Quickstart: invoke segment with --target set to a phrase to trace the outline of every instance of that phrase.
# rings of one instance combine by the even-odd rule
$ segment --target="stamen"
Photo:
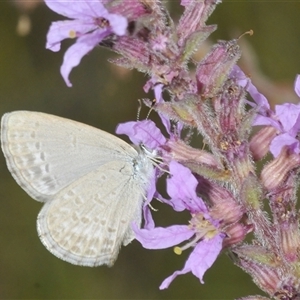
[[[181,255],[183,251],[191,247],[194,247],[197,243],[204,235],[204,234],[202,235],[196,235],[195,238],[186,244],[184,246],[180,247],[177,246],[173,248],[174,253],[178,255]]]
[[[238,37],[237,40],[242,39],[240,38],[247,34],[249,34],[251,37],[254,33],[254,32],[251,28],[250,30],[245,32]]]
[[[189,222],[189,228],[195,232],[194,238],[189,241],[189,242],[182,246],[181,247],[177,246],[173,248],[174,253],[178,255],[181,255],[183,251],[191,247],[195,247],[198,242],[205,237],[205,238],[210,239],[214,237],[218,232],[216,228],[210,221],[205,219],[202,213],[198,213],[196,214],[192,214],[192,218]]]
[[[75,30],[70,30],[69,33],[69,37],[72,38],[76,38],[77,37],[76,32]]]
[[[182,254],[182,249],[180,247],[176,246],[177,247],[173,247],[175,248],[173,249],[175,254],[180,255]]]

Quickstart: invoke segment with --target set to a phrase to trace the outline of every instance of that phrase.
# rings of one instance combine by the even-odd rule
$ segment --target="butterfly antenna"
[[[142,109],[142,103],[140,99],[138,99],[139,105],[137,112],[137,121],[139,121],[140,117],[141,107]]]
[[[146,119],[148,119],[150,114],[151,113],[153,109],[155,104],[156,104],[157,100],[154,98],[151,103],[151,107],[146,117]]]

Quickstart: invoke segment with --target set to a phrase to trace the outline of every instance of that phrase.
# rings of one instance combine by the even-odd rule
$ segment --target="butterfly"
[[[45,203],[37,217],[37,226],[38,234],[45,247],[57,257],[73,264],[86,266],[113,265],[117,257],[121,244],[126,245],[134,239],[134,233],[131,226],[134,221],[140,227],[142,207],[146,194],[154,174],[154,167],[149,154],[139,147],[135,148],[117,137],[99,129],[74,121],[45,113],[25,111],[15,111],[3,115],[1,122],[1,144],[8,168],[16,182],[34,199]]]

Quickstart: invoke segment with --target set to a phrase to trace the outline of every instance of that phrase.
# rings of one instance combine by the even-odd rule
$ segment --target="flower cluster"
[[[296,195],[300,156],[299,132],[300,128],[300,104],[285,103],[272,110],[268,102],[236,64],[241,55],[238,39],[217,42],[200,62],[192,62],[191,57],[209,35],[216,29],[216,25],[206,25],[206,21],[220,0],[181,1],[184,12],[176,24],[159,0],[151,1],[142,0],[130,1],[101,0],[97,1],[45,1],[49,8],[73,20],[55,22],[51,25],[47,39],[47,48],[57,52],[60,48],[60,42],[66,38],[77,38],[76,43],[67,50],[61,70],[62,75],[68,86],[72,86],[68,78],[71,70],[80,63],[81,58],[99,44],[117,53],[121,56],[110,61],[126,68],[134,68],[151,76],[143,87],[146,92],[154,91],[156,100],[154,104],[148,100],[143,101],[158,113],[169,136],[164,136],[154,122],[149,120],[119,124],[117,134],[127,134],[133,143],[157,151],[160,162],[157,178],[164,169],[168,174],[166,185],[167,199],[154,190],[154,197],[177,212],[188,211],[190,216],[185,225],[174,225],[164,228],[155,225],[149,203],[145,203],[144,212],[145,225],[142,229],[132,224],[137,239],[146,249],[159,249],[173,247],[176,254],[180,254],[188,248],[191,252],[182,270],[176,271],[162,282],[160,289],[167,288],[176,276],[192,272],[203,283],[203,275],[213,264],[224,247],[235,257],[235,264],[251,275],[254,281],[262,290],[275,299],[298,299],[300,290],[299,255],[300,237]],[[192,148],[182,132],[183,128],[201,135],[206,145],[205,149]],[[259,174],[255,165],[266,157],[268,161]],[[295,91],[300,98],[300,76],[295,81]],[[252,242],[245,243],[245,236],[252,231]],[[165,101],[161,95],[167,92],[169,100]],[[264,207],[265,201],[270,206],[269,214]],[[191,62],[196,70],[192,73],[189,68]],[[255,126],[260,126],[258,130],[252,131]],[[250,296],[242,299],[254,299]]]

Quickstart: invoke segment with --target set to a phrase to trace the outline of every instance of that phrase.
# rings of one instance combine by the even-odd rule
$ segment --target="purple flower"
[[[270,151],[276,158],[280,153],[284,146],[288,146],[290,150],[294,153],[299,154],[300,152],[300,146],[299,141],[297,137],[300,127],[300,104],[286,103],[282,105],[275,105],[275,115],[277,116],[279,123],[278,127],[273,126],[279,129],[279,133],[272,141],[270,145]]]
[[[285,104],[275,106],[275,112],[268,110],[260,111],[253,125],[270,125],[277,129],[277,135],[272,141],[270,145],[270,151],[274,157],[278,156],[284,146],[288,146],[293,153],[300,154],[300,145],[299,141],[297,137],[300,129],[300,104],[284,103]],[[298,74],[295,81],[295,91],[300,98],[300,77]]]
[[[182,211],[186,209],[191,212],[191,219],[188,225],[174,225],[167,228],[155,227],[153,219],[148,205],[144,205],[144,214],[145,224],[143,229],[140,229],[133,223],[133,229],[136,235],[136,239],[142,244],[144,248],[153,249],[159,249],[171,247],[180,243],[193,237],[194,238],[183,247],[175,247],[175,251],[178,255],[185,249],[192,247],[194,248],[183,269],[174,273],[169,277],[164,280],[160,287],[162,289],[167,288],[173,279],[178,275],[191,272],[203,282],[203,276],[205,272],[213,263],[222,249],[222,244],[225,234],[218,231],[219,222],[212,219],[205,204],[202,199],[197,196],[196,191],[198,182],[189,169],[172,160],[169,165],[169,170],[171,177],[167,179],[167,192],[171,199],[169,200],[163,199],[156,191],[156,196],[162,201],[172,206],[175,211]],[[152,150],[159,150],[167,141],[155,124],[155,123],[149,120],[135,122],[128,122],[123,124],[119,124],[116,130],[118,134],[127,134],[134,144],[143,144]],[[161,97],[161,91],[159,87],[155,92],[158,99]],[[171,138],[170,126],[167,122],[165,126]],[[152,188],[150,194],[154,194],[154,188]]]
[[[47,41],[46,48],[56,52],[60,50],[61,41],[67,38],[77,38],[76,42],[67,50],[64,56],[64,60],[60,71],[68,87],[73,86],[69,80],[69,75],[72,69],[79,64],[83,56],[88,53],[105,38],[111,34],[115,34],[121,36],[126,33],[127,23],[127,19],[120,15],[113,13],[109,13],[108,11],[100,1],[75,0],[71,1],[55,0],[45,0],[45,2],[50,9],[73,20],[58,21],[51,24],[47,37]]]
[[[255,103],[248,101],[246,103],[255,108],[258,112],[252,124],[253,126],[260,125],[274,125],[277,123],[269,117],[274,114],[270,107],[269,103],[266,97],[258,91],[251,81],[237,65],[235,65],[230,75],[232,79],[236,80],[239,85],[246,89],[246,90],[251,96],[255,102]]]
[[[153,249],[160,249],[174,246],[193,237],[186,245],[174,248],[175,253],[179,254],[186,249],[192,247],[193,250],[186,262],[185,266],[181,271],[177,271],[163,281],[159,289],[166,289],[176,276],[190,272],[199,278],[200,282],[203,283],[203,277],[205,272],[214,262],[222,249],[222,244],[225,234],[218,231],[219,222],[213,219],[209,216],[207,207],[202,200],[196,194],[197,181],[189,169],[174,161],[169,164],[169,171],[171,176],[167,181],[167,191],[172,200],[161,199],[162,201],[171,205],[175,210],[180,211],[186,209],[190,211],[191,215],[191,219],[188,225],[174,225],[166,228],[158,227],[154,228],[154,222],[149,221],[147,228],[140,229],[136,226],[132,226],[136,235],[136,239],[142,244],[144,248]],[[147,217],[149,220],[149,213]]]
[[[262,125],[271,126],[277,129],[277,136],[275,136],[270,144],[270,151],[274,157],[278,156],[284,146],[288,146],[293,153],[300,154],[300,144],[297,136],[300,129],[300,104],[287,103],[275,106],[275,112],[271,109],[267,99],[262,95],[245,75],[238,66],[235,66],[231,74],[231,77],[237,79],[239,84],[247,90],[257,105],[255,108],[257,113],[252,124],[254,126]],[[295,82],[295,92],[300,98],[300,75],[297,75]],[[249,101],[248,104],[253,105]]]
[[[166,138],[162,135],[161,131],[157,128],[154,122],[150,120],[142,120],[144,121],[130,122],[122,123],[117,126],[116,131],[117,134],[124,134],[128,136],[132,142],[136,145],[141,145],[146,146],[146,150],[149,154],[150,158],[154,160],[158,150],[161,145],[165,144]],[[152,199],[156,191],[155,185],[157,174],[152,180],[148,192],[147,200],[144,207],[144,212],[145,226],[152,226],[153,221],[151,215],[148,210],[148,205]]]
[[[276,157],[279,155],[281,150],[283,146],[288,146],[294,153],[299,154],[300,152],[300,146],[298,138],[298,134],[300,129],[300,104],[284,103],[285,104],[275,106],[275,114],[279,124],[277,127],[273,126],[278,129],[279,133],[273,140],[271,143],[270,148],[271,153]],[[297,75],[294,86],[296,94],[300,97],[300,76]]]
[[[135,122],[135,121],[123,123],[118,125],[116,129],[116,134],[126,134],[134,144],[138,145],[142,144],[149,148],[149,149],[154,150],[158,148],[158,147],[166,142],[166,138],[162,135],[161,131],[157,128],[155,123],[150,120],[139,121]]]
[[[201,283],[204,283],[203,278],[205,271],[210,268],[218,256],[222,248],[222,244],[224,236],[225,235],[219,234],[209,239],[204,239],[197,244],[187,260],[184,267],[181,271],[176,271],[170,276],[165,279],[160,286],[160,289],[166,289],[170,284],[178,275],[182,275],[191,272],[197,277],[199,278]]]
[[[159,249],[171,247],[192,238],[187,244],[181,247],[175,247],[174,250],[178,255],[184,250],[191,247],[195,248],[181,271],[177,271],[163,281],[159,289],[166,289],[176,276],[190,272],[199,278],[202,284],[204,274],[209,267],[213,264],[222,249],[222,245],[225,234],[219,230],[219,222],[210,217],[208,209],[202,199],[197,196],[196,191],[198,182],[189,169],[174,161],[169,162],[169,172],[172,176],[167,179],[167,192],[171,199],[167,200],[162,197],[152,188],[150,193],[151,197],[155,192],[155,197],[169,205],[176,211],[188,210],[191,214],[191,219],[188,225],[175,225],[165,228],[155,226],[148,204],[149,198],[144,208],[144,214],[145,224],[143,229],[138,228],[136,224],[132,225],[137,240],[142,244],[144,248],[153,249]],[[129,122],[117,125],[116,133],[128,135],[131,140],[134,144],[142,144],[151,150],[160,151],[167,141],[153,121],[149,120],[134,122]],[[162,121],[171,139],[175,137],[171,132],[171,125],[162,115]],[[163,101],[161,97],[162,90],[162,86],[158,85],[154,90],[158,102]],[[180,131],[182,126],[178,124],[177,131]]]
[[[166,144],[167,140],[153,121],[149,120],[144,120],[142,121],[133,121],[120,124],[117,126],[116,131],[117,134],[126,134],[134,144],[138,145],[142,144],[152,150],[160,150],[162,146]],[[172,129],[176,131],[175,133],[172,132],[171,127],[171,123],[169,119],[162,114],[159,113],[160,118],[166,130],[169,135],[169,139],[179,136],[183,127],[181,123],[177,122],[176,127],[174,125]],[[163,84],[157,84],[154,88],[154,92],[157,103],[165,102],[162,97]]]

